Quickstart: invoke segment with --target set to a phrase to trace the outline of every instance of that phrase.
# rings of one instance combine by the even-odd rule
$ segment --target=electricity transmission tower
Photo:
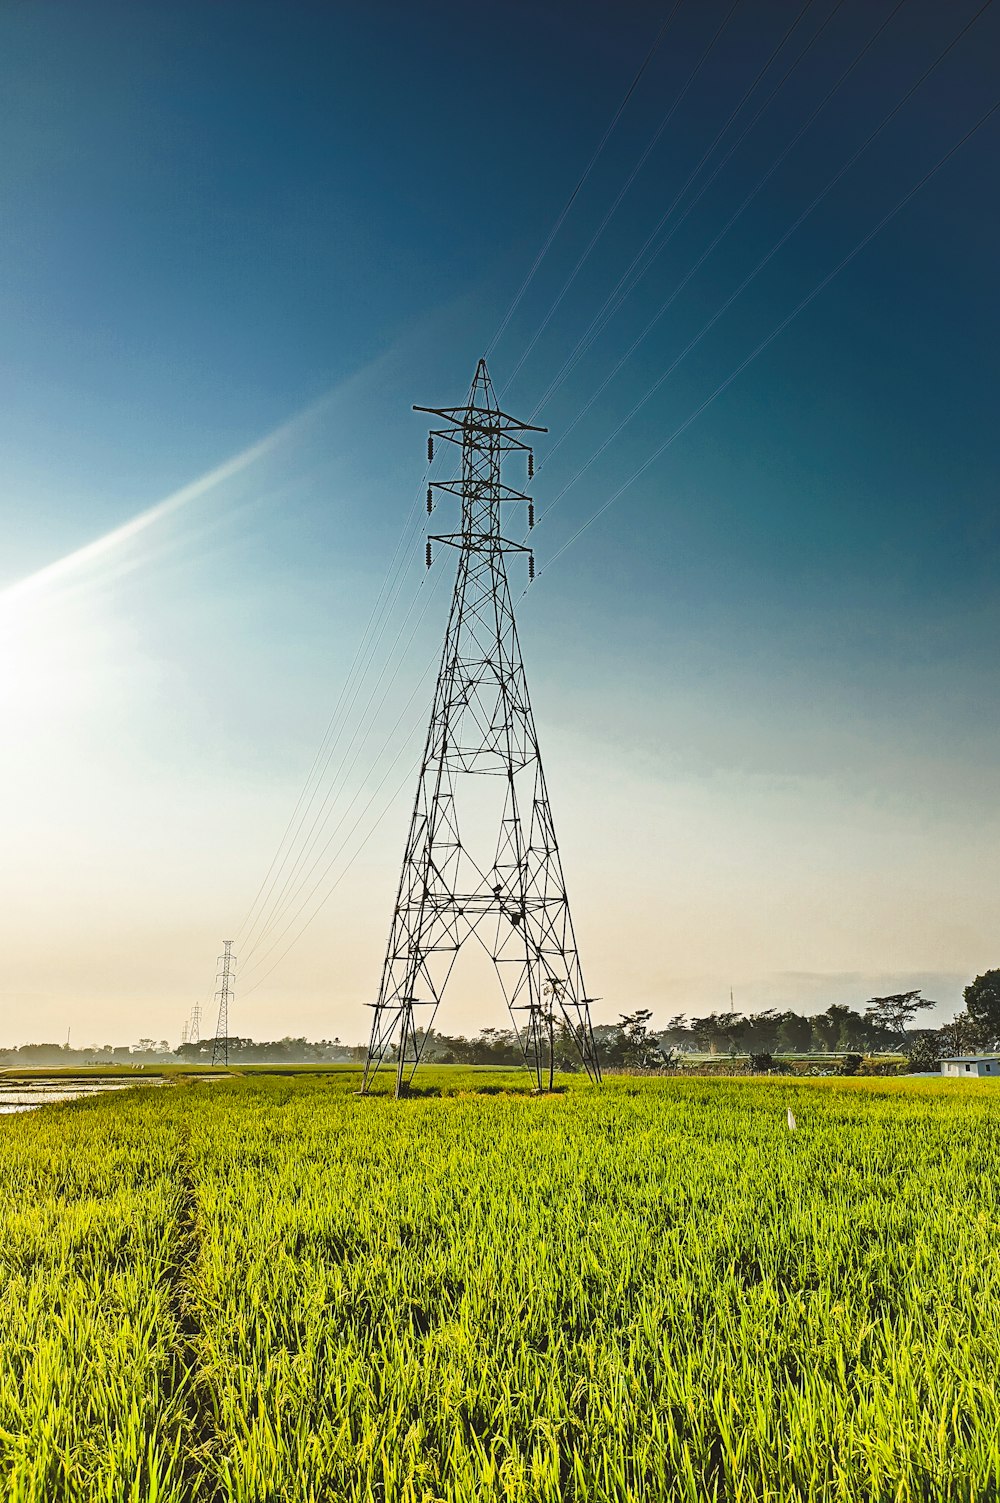
[[[193,1003],[188,1034],[188,1041],[192,1043],[199,1043],[201,1038],[201,1014],[202,1010],[200,1002]]]
[[[213,1044],[212,1062],[213,1066],[222,1061],[228,1068],[229,1040],[229,1025],[228,1012],[234,978],[234,967],[236,958],[232,953],[233,940],[225,940],[224,945],[224,953],[219,958],[220,970],[216,977],[221,983],[216,995],[219,1006],[216,1032]]]
[[[547,431],[519,421],[499,409],[485,362],[480,359],[466,405],[452,408],[414,408],[443,420],[428,439],[428,461],[433,458],[435,438],[453,445],[462,453],[460,478],[432,482],[427,493],[428,514],[434,510],[435,490],[461,499],[461,531],[432,537],[426,544],[428,568],[434,542],[458,549],[456,580],[365,1068],[363,1094],[390,1053],[396,1049],[396,1095],[402,1095],[413,1076],[460,948],[468,939],[479,942],[495,967],[524,1058],[539,1091],[554,1065],[556,1017],[594,1081],[600,1081],[600,1070],[514,617],[505,559],[508,553],[527,553],[529,580],[535,576],[532,550],[501,535],[501,506],[507,502],[525,505],[529,529],[535,524],[532,499],[501,481],[502,460],[515,450],[526,454],[528,479],[534,474],[533,450],[519,435]],[[463,841],[458,820],[459,786],[464,797],[475,794],[473,837]],[[428,1008],[426,1028],[418,1028],[416,1008]]]

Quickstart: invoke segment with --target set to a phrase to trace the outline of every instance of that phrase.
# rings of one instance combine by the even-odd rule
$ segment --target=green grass
[[[0,1495],[11,1503],[49,1503],[56,1499],[151,1499],[184,1497],[181,1475],[185,1439],[184,1370],[175,1313],[175,1276],[181,1260],[177,1129],[169,1115],[145,1110],[145,1093],[119,1095],[112,1111],[97,1113],[46,1107],[35,1116],[11,1116],[0,1119],[0,1351]]]
[[[402,1102],[355,1098],[357,1072],[173,1085],[1,1120],[0,1495],[16,1500],[334,1500],[338,1503],[606,1503],[636,1499],[833,1503],[984,1500],[1000,1497],[1000,1404],[994,1386],[1000,1335],[998,1088],[970,1081],[618,1079],[595,1091],[572,1079],[557,1097],[533,1099],[510,1072],[430,1070],[418,1078],[430,1093]]]

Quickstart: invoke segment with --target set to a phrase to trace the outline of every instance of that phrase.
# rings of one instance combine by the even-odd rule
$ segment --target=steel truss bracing
[[[501,482],[502,459],[516,450],[527,455],[529,476],[533,471],[533,452],[521,435],[543,432],[500,411],[484,360],[479,362],[467,404],[452,408],[415,408],[443,420],[431,433],[428,452],[437,438],[461,449],[461,478],[434,482],[428,491],[428,510],[433,508],[436,490],[461,498],[461,532],[432,536],[427,546],[443,544],[458,550],[457,575],[369,1047],[362,1091],[366,1091],[386,1059],[395,1059],[397,1095],[404,1092],[415,1071],[459,951],[466,941],[477,941],[494,964],[525,1060],[539,1090],[551,1082],[557,1051],[570,1045],[594,1081],[601,1079],[594,1037],[517,633],[505,560],[508,553],[527,553],[533,575],[531,550],[502,536],[501,509],[506,502],[526,505],[530,527],[535,511],[529,497]],[[468,795],[468,776],[494,779],[494,816],[487,844],[463,839],[459,826],[459,790]]]
[[[216,977],[220,984],[220,989],[215,993],[219,1006],[216,1033],[213,1041],[212,1064],[224,1063],[228,1068],[229,1038],[229,1004],[232,997],[236,958],[232,953],[233,940],[225,940],[224,945],[224,953],[219,958],[220,969]]]

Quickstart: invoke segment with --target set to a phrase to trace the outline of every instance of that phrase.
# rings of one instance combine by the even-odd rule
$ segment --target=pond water
[[[45,1104],[60,1102],[143,1086],[163,1086],[163,1078],[83,1078],[63,1077],[55,1079],[19,1080],[5,1083],[0,1076],[0,1115],[29,1111]]]

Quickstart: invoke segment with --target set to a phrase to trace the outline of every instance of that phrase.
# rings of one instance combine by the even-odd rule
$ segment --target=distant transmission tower
[[[216,977],[221,983],[216,995],[219,1004],[217,1026],[213,1045],[212,1062],[213,1066],[222,1061],[228,1068],[229,1038],[229,1019],[228,1014],[234,978],[235,958],[232,954],[232,940],[225,940],[224,945],[224,953],[219,958],[220,970]]]
[[[480,360],[465,407],[416,409],[444,420],[428,439],[429,461],[437,438],[461,450],[461,478],[435,482],[427,489],[427,513],[433,512],[436,489],[462,498],[461,532],[432,537],[426,544],[426,563],[431,566],[433,541],[459,550],[457,576],[365,1068],[363,1093],[393,1048],[396,1052],[396,1094],[402,1094],[413,1076],[461,945],[475,938],[495,965],[525,1061],[540,1091],[554,1064],[556,1012],[594,1082],[600,1080],[600,1070],[513,612],[505,554],[527,553],[529,580],[535,576],[533,551],[501,535],[501,505],[508,502],[525,504],[529,529],[534,525],[534,504],[528,496],[501,483],[502,458],[515,450],[526,453],[529,480],[534,474],[533,450],[517,435],[547,430],[522,423],[499,409],[485,362]],[[461,776],[478,774],[478,822],[488,836],[465,842],[459,832],[457,792]],[[429,1009],[422,1034],[416,1021],[418,1006]]]
[[[188,1041],[192,1043],[199,1043],[201,1038],[201,1014],[202,1010],[200,1002],[193,1004],[188,1033]]]

